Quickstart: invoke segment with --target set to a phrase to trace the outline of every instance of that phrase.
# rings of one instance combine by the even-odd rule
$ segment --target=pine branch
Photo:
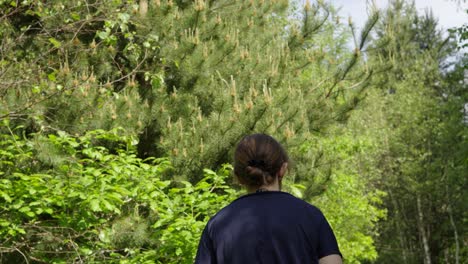
[[[359,50],[363,51],[362,50],[364,46],[371,31],[379,20],[380,15],[379,11],[374,11],[366,22],[362,31],[361,32],[361,37],[359,46]]]

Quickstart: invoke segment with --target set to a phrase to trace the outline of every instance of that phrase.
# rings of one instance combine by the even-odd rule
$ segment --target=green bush
[[[162,180],[171,174],[171,165],[167,159],[153,159],[141,160],[135,156],[135,139],[123,136],[120,130],[107,131],[97,130],[76,138],[60,131],[58,135],[38,136],[32,141],[27,141],[11,134],[1,134],[0,181],[0,224],[1,262],[19,262],[23,259],[59,263],[75,261],[117,263],[192,263],[201,232],[210,217],[237,196],[236,191],[227,186],[225,180],[231,172],[231,165],[225,165],[217,172],[205,169],[203,179],[194,185],[185,181]]]

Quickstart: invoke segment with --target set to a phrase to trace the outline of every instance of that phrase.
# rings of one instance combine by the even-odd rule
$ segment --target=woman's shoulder
[[[258,213],[266,206],[275,209],[272,211],[282,211],[286,213],[294,214],[295,211],[298,212],[302,215],[308,215],[314,217],[319,217],[323,215],[319,208],[287,192],[279,191],[265,191],[267,192],[253,193],[246,194],[239,197],[223,208],[212,217],[209,222],[218,222],[223,219],[235,217],[237,215],[241,212],[250,212],[254,211]]]

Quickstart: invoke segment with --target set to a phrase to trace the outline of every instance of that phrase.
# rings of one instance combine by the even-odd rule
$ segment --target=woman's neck
[[[280,191],[281,189],[281,183],[277,180],[275,180],[272,184],[268,185],[263,185],[259,187],[255,188],[254,186],[253,188],[251,187],[247,188],[248,193],[262,192],[265,191]]]

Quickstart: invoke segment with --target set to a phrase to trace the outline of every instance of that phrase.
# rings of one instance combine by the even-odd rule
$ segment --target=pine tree
[[[308,1],[299,16],[289,16],[288,1],[176,1],[98,1],[92,6],[77,2],[50,1],[46,3],[26,1],[15,7],[3,2],[3,21],[7,26],[2,35],[5,40],[4,79],[11,84],[5,88],[2,98],[1,117],[17,125],[26,124],[28,132],[52,133],[58,130],[80,135],[89,129],[123,127],[130,133],[139,133],[139,157],[171,156],[177,174],[196,180],[201,176],[201,168],[208,167],[215,168],[230,160],[230,150],[243,135],[254,132],[271,133],[291,149],[293,159],[297,160],[296,174],[301,178],[310,177],[308,161],[318,153],[308,155],[294,150],[335,122],[345,120],[356,104],[371,72],[359,66],[360,57],[370,31],[377,19],[377,14],[373,15],[361,35],[360,43],[354,52],[345,52],[343,38],[338,36],[346,30],[336,22],[336,14],[330,5],[322,1],[312,4]],[[19,76],[32,76],[21,81]],[[344,93],[348,85],[353,88]]]

